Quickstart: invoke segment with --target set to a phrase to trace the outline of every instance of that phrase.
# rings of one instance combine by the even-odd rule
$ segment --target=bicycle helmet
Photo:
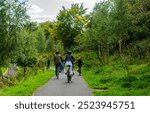
[[[70,55],[72,52],[71,50],[68,50],[67,53],[68,54]]]

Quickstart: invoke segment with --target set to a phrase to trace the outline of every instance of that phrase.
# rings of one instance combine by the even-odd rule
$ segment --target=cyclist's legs
[[[72,62],[71,61],[67,61],[66,63],[67,64],[65,65],[70,67],[69,70],[69,71],[72,76]]]
[[[72,65],[70,65],[70,71],[69,69],[71,76],[73,74]]]

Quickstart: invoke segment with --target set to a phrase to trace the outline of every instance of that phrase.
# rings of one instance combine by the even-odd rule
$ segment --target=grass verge
[[[129,65],[128,67],[128,71],[122,66],[118,63],[110,63],[110,64],[97,68],[96,67],[89,70],[83,70],[83,75],[86,82],[88,83],[89,87],[93,89],[93,95],[98,96],[149,96],[150,94],[150,72],[149,68],[147,64]]]
[[[37,75],[30,76],[26,79],[21,81],[15,85],[10,87],[5,87],[5,88],[0,90],[0,95],[3,96],[28,96],[32,95],[32,94],[36,89],[44,84],[50,79],[54,76],[54,71],[50,70],[51,71],[44,71],[46,72],[41,71],[38,73],[37,74]]]

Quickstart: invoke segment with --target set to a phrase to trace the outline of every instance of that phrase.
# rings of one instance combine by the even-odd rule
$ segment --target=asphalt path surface
[[[77,72],[75,74],[71,82],[69,83],[67,83],[67,77],[64,72],[63,72],[59,74],[59,78],[58,80],[55,76],[51,79],[43,86],[39,88],[34,92],[33,96],[92,96],[92,92],[90,88],[88,88],[88,87],[82,76],[79,76]]]

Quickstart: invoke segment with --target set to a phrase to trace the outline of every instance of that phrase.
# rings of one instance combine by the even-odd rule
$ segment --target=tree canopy
[[[87,18],[84,16],[86,12],[86,10],[83,6],[83,4],[79,5],[80,4],[73,4],[70,9],[66,9],[64,6],[63,8],[60,12],[57,17],[57,24],[58,22],[57,29],[57,35],[62,41],[65,49],[67,49],[71,48],[76,44],[74,40],[75,40],[76,36],[82,33],[83,32],[83,28],[87,21]]]

